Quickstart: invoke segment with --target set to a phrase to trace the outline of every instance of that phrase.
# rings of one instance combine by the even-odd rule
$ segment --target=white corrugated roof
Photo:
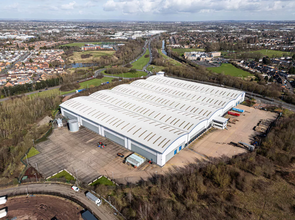
[[[82,116],[88,119],[112,130],[118,133],[128,137],[146,146],[159,152],[163,152],[174,140],[183,135],[187,133],[182,130],[176,128],[159,122],[155,120],[152,120],[140,115],[111,104],[106,103],[98,99],[91,97],[76,97],[78,98],[71,99],[61,104],[60,106],[66,109]]]
[[[189,99],[202,102],[203,103],[211,104],[218,107],[223,107],[230,101],[236,98],[238,96],[234,93],[230,93],[230,92],[225,90],[225,91],[221,88],[215,92],[219,92],[216,95],[212,94],[207,94],[206,91],[210,91],[210,88],[202,89],[205,91],[203,92],[191,90],[184,88],[177,87],[170,85],[167,84],[144,80],[138,80],[134,82],[130,84],[130,85],[148,89],[148,90],[155,91],[168,94],[172,96],[178,97],[184,99]],[[226,96],[218,96],[219,93],[224,95]],[[226,95],[227,93],[228,95],[227,97]]]
[[[131,96],[127,96],[127,95],[110,90],[103,90],[95,93],[90,96],[111,104],[113,104],[124,109],[141,115],[150,119],[155,120],[168,125],[188,132],[198,124],[198,123],[206,118],[204,115],[200,116],[173,108],[159,105],[155,103],[147,101]]]
[[[182,80],[175,79],[166,77],[162,78],[152,76],[147,79],[147,81],[149,81],[154,82],[162,84],[166,84],[171,86],[180,88],[184,88],[188,90],[192,90],[197,92],[204,93],[207,95],[211,95],[224,97],[228,98],[230,97],[231,99],[236,97],[241,94],[241,92],[236,90],[229,89],[217,87],[199,83],[190,82]]]
[[[243,92],[211,86],[158,76],[154,76],[144,80],[138,80],[130,84],[119,85],[111,90],[105,90],[94,93],[88,97],[80,97],[68,100],[60,106],[78,114],[146,146],[159,152],[163,152],[172,142],[181,136],[187,134],[202,121],[207,120],[217,111],[225,107],[227,103],[238,97]]]

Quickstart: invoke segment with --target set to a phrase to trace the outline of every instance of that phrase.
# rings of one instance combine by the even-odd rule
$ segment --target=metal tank
[[[69,120],[68,121],[69,130],[72,132],[76,132],[79,131],[79,125],[77,120],[73,119]]]

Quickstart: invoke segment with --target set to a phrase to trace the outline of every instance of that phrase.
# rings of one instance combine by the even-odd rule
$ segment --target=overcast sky
[[[295,20],[295,0],[283,0],[279,1],[273,0],[82,0],[0,0],[0,19],[84,19],[107,20],[111,19],[122,20],[161,21],[192,21],[215,20]]]

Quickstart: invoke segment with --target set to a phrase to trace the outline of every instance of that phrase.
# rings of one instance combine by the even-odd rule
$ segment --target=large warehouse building
[[[244,100],[245,93],[241,91],[233,90],[191,82],[160,76],[153,76],[143,80],[137,80],[130,84],[125,84],[117,86],[110,90],[103,90],[86,97],[79,97],[68,100],[60,105],[62,114],[69,119],[77,119],[80,126],[83,126],[111,140],[124,147],[145,157],[162,166],[176,154],[204,132],[212,126],[223,129],[227,126],[227,119],[222,117],[229,110]]]

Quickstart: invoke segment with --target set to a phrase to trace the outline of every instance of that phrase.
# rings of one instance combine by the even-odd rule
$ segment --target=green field
[[[211,70],[216,73],[223,73],[225,75],[229,75],[237,77],[243,77],[254,76],[248,72],[245,71],[237,68],[235,67],[231,64],[223,64],[219,67],[212,67],[206,68],[210,70]]]
[[[147,73],[142,71],[138,71],[135,73],[128,72],[123,74],[112,74],[114,75],[110,74],[105,74],[103,70],[103,74],[106,76],[114,76],[119,77],[130,78],[134,78],[143,76],[147,76]]]
[[[151,72],[156,73],[160,71],[163,71],[166,67],[163,66],[149,65],[147,68],[148,71],[153,71]]]
[[[64,178],[68,181],[75,180],[75,178],[67,172],[64,170],[63,171],[49,178],[49,180],[57,179],[62,178]]]
[[[224,58],[241,59],[243,54],[251,54],[255,55],[256,54],[260,54],[260,58],[267,56],[271,58],[278,58],[286,56],[292,56],[292,53],[283,51],[270,50],[264,49],[263,50],[249,51],[241,51],[233,53],[232,51],[228,52],[226,51],[222,51],[221,54]],[[253,57],[255,57],[254,55]]]
[[[102,177],[98,179],[89,185],[93,186],[103,184],[101,185],[111,186],[115,186],[115,184],[111,181],[106,178],[107,177],[102,176]]]
[[[114,79],[110,77],[105,77],[101,79],[94,79],[87,81],[79,83],[80,84],[80,88],[78,89],[81,89],[93,87],[101,85],[101,83],[109,81],[110,82]],[[63,95],[71,93],[77,91],[75,90],[70,90],[72,91],[61,92],[61,95]]]
[[[86,44],[101,44],[101,42],[77,42],[75,43],[71,43],[62,45],[59,47],[67,46],[71,46],[69,47],[73,46],[76,46],[81,47],[85,45]]]
[[[178,56],[183,56],[184,52],[189,52],[200,51],[204,51],[204,49],[196,48],[173,48],[172,51],[176,52],[180,55]]]
[[[163,54],[161,49],[158,49],[158,53],[167,61],[171,64],[176,66],[180,66],[183,65],[179,62],[171,58],[164,54]]]
[[[36,148],[32,147],[28,153],[26,157],[27,158],[33,157],[34,156],[40,153]]]
[[[139,70],[143,69],[144,66],[148,64],[150,57],[145,58],[145,55],[149,55],[149,50],[147,49],[145,54],[132,64],[133,67],[131,67]]]
[[[271,50],[267,50],[266,49],[262,50],[252,51],[253,52],[258,52],[262,54],[264,55],[262,56],[275,57],[281,57],[287,55],[285,56],[289,56],[292,54],[289,52],[281,51]]]

